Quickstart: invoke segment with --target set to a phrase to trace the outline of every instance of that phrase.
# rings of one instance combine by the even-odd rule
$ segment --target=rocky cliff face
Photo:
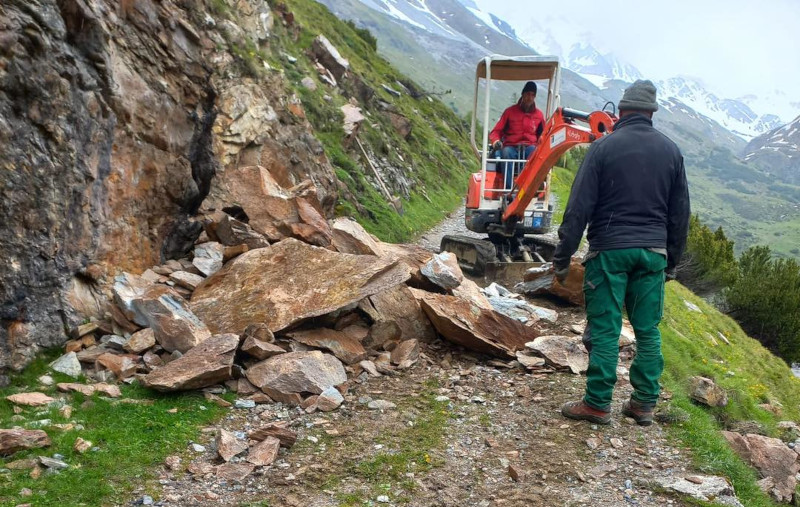
[[[208,3],[237,13],[228,19],[212,16],[202,0],[11,0],[0,3],[0,193],[0,254],[4,260],[0,265],[0,371],[25,365],[38,348],[62,343],[67,329],[90,317],[102,317],[108,292],[107,280],[118,270],[137,271],[185,253],[203,229],[196,216],[209,194],[225,195],[226,189],[217,189],[220,176],[254,164],[265,167],[279,186],[289,189],[309,178],[316,187],[318,211],[330,215],[337,197],[336,178],[306,119],[292,111],[298,100],[286,92],[282,75],[253,65],[247,54],[265,48],[276,15],[263,0]]]

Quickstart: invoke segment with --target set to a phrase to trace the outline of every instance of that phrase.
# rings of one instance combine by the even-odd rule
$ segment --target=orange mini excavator
[[[481,171],[471,175],[466,199],[465,222],[468,230],[489,235],[484,239],[462,235],[449,235],[442,238],[441,250],[454,252],[462,269],[476,275],[483,275],[500,280],[520,280],[525,270],[551,260],[556,244],[554,237],[545,236],[550,230],[553,207],[550,197],[550,172],[560,157],[576,145],[589,143],[610,132],[617,119],[615,113],[602,110],[588,113],[559,107],[559,63],[557,57],[541,56],[509,57],[495,55],[486,57],[479,62],[476,74],[474,112],[478,110],[479,83],[483,80],[484,107],[482,144],[487,143],[490,121],[490,96],[494,81],[547,81],[546,87],[540,85],[539,90],[547,90],[545,115],[548,119],[537,143],[535,150],[527,161],[491,158],[491,149],[479,149],[475,141],[476,114],[472,115],[471,139],[473,150],[481,163]],[[503,169],[515,171],[512,188],[505,188]]]

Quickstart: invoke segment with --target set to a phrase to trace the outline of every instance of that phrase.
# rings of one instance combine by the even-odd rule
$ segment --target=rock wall
[[[39,348],[63,343],[68,329],[86,319],[104,316],[110,280],[117,271],[140,272],[152,265],[185,254],[202,230],[197,214],[221,173],[243,166],[265,166],[280,185],[289,188],[309,178],[316,185],[322,211],[329,215],[336,200],[336,179],[308,123],[289,109],[297,100],[286,93],[281,74],[266,69],[248,73],[236,51],[239,47],[268,49],[270,28],[276,17],[264,0],[229,0],[230,20],[210,15],[203,0],[4,0],[0,6],[0,255],[4,260],[0,265],[0,371],[22,368]]]

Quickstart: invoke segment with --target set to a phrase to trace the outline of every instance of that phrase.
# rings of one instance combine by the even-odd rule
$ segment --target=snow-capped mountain
[[[781,125],[780,119],[775,114],[758,115],[746,104],[740,101],[731,99],[722,99],[710,92],[696,79],[688,77],[676,77],[657,82],[656,85],[660,96],[675,98],[700,113],[716,121],[728,130],[741,137],[748,140],[771,130]]]
[[[574,43],[566,56],[562,58],[564,65],[592,82],[600,88],[604,88],[607,80],[615,79],[630,83],[643,77],[637,68],[618,59],[612,53],[602,54],[589,43]]]
[[[800,115],[791,122],[768,132],[752,140],[745,148],[745,160],[757,163],[766,168],[773,174],[784,182],[795,184],[800,184]]]

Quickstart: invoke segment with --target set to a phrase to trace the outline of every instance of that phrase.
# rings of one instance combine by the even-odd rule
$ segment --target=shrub
[[[793,259],[774,259],[768,246],[756,246],[749,249],[742,254],[739,260],[738,278],[727,293],[726,298],[731,312],[749,334],[757,338],[767,347],[788,362],[800,361],[800,264]]]
[[[738,267],[734,252],[734,241],[728,239],[720,226],[715,232],[706,225],[702,223],[697,215],[693,215],[690,219],[688,239],[685,254],[678,268],[678,280],[696,293],[705,294],[713,293],[730,286],[736,281]]]

